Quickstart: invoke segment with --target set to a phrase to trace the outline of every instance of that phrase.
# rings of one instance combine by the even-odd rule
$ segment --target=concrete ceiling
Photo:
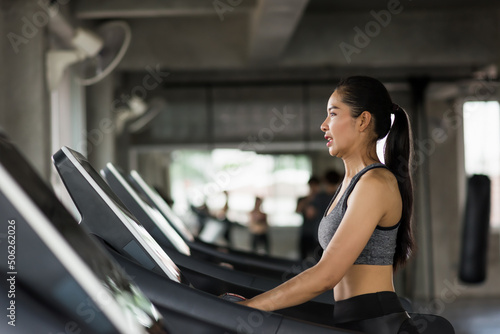
[[[125,20],[131,26],[133,42],[117,69],[115,95],[125,99],[136,94],[147,100],[157,96],[168,101],[168,106],[142,132],[130,134],[130,145],[143,149],[170,148],[186,145],[198,148],[223,147],[236,147],[266,135],[265,131],[279,113],[292,115],[286,129],[272,134],[272,143],[264,145],[266,150],[306,151],[324,146],[318,126],[322,121],[325,100],[339,78],[354,74],[372,75],[382,80],[400,104],[411,107],[415,81],[442,85],[432,91],[435,96],[449,94],[448,83],[458,83],[487,73],[489,79],[496,79],[496,67],[500,59],[500,2],[496,0],[334,0],[115,0],[75,0],[72,4],[73,16],[87,26],[96,26],[108,20]],[[160,86],[149,79],[153,69],[160,71]]]
[[[330,11],[334,10],[341,11],[367,11],[387,8],[391,1],[385,0],[359,0],[355,1],[343,0],[312,0],[307,8],[308,12],[321,11]],[[401,5],[408,10],[426,10],[462,8],[464,9],[477,8],[492,8],[497,6],[497,2],[490,0],[478,0],[474,1],[468,0],[420,0],[416,1],[408,0],[400,0]]]
[[[117,70],[124,72],[144,72],[146,67],[156,66],[176,72],[203,73],[207,71],[252,73],[256,71],[268,76],[273,73],[311,70],[311,77],[325,69],[335,72],[363,69],[383,74],[387,69],[404,77],[412,73],[432,75],[445,69],[449,73],[471,73],[489,64],[496,64],[500,57],[500,3],[496,0],[417,0],[365,0],[361,1],[339,0],[216,0],[212,1],[180,0],[167,1],[153,0],[78,0],[73,3],[74,16],[86,24],[98,24],[106,20],[124,19],[132,26],[132,45]]]

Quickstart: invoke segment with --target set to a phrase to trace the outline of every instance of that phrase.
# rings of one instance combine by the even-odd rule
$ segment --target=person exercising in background
[[[309,190],[307,195],[298,199],[296,208],[296,212],[302,215],[302,224],[300,228],[300,244],[299,242],[301,258],[302,260],[314,253],[315,248],[319,245],[317,239],[317,213],[313,206],[311,206],[311,202],[315,199],[320,190],[320,180],[312,175],[308,182]]]
[[[326,291],[334,289],[335,301],[333,323],[338,327],[376,334],[418,333],[414,322],[404,310],[394,289],[392,273],[407,262],[414,249],[411,221],[413,204],[413,191],[410,171],[412,139],[408,116],[402,108],[393,103],[387,90],[381,82],[370,77],[356,76],[342,80],[331,95],[326,108],[326,119],[321,125],[330,155],[341,158],[345,168],[343,182],[333,197],[320,223],[318,237],[324,252],[317,264],[275,288],[240,303],[244,305],[267,311],[282,309],[303,303]],[[376,151],[377,141],[387,136],[384,156],[385,164],[381,164]],[[395,119],[391,127],[391,115]]]
[[[326,172],[323,178],[324,184],[324,189],[318,193],[316,195],[309,204],[306,209],[307,213],[310,217],[314,217],[313,230],[314,228],[314,247],[311,254],[315,261],[319,261],[323,252],[318,239],[318,228],[323,216],[323,214],[328,207],[332,198],[337,190],[342,179],[341,175],[333,169]]]
[[[342,177],[335,170],[328,170],[324,176],[324,189],[321,189],[321,182],[317,177],[313,176],[308,180],[309,192],[307,196],[299,198],[297,203],[296,212],[302,214],[303,222],[300,231],[300,248],[301,258],[313,257],[317,262],[322,252],[318,240],[318,227],[323,213],[326,209],[331,199],[338,187]]]
[[[249,230],[252,236],[252,250],[257,253],[259,245],[263,245],[265,251],[268,255],[270,249],[268,235],[268,228],[267,215],[261,211],[261,205],[263,201],[261,197],[255,197],[255,203],[254,208],[249,214]]]
[[[229,194],[227,190],[223,191],[223,192],[225,196],[225,202],[223,207],[217,212],[215,216],[218,220],[224,224],[224,235],[223,233],[224,238],[229,246],[231,246],[231,231],[232,225],[236,224],[229,220],[228,216],[229,206]]]

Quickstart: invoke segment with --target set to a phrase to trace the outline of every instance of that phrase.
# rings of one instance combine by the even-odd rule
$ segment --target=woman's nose
[[[321,131],[326,132],[328,130],[327,119],[325,119],[325,120],[320,126]]]

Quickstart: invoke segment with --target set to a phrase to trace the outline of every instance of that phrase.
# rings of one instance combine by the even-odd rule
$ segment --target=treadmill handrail
[[[169,222],[173,224],[181,235],[186,239],[191,242],[195,240],[193,235],[186,227],[184,223],[173,211],[170,207],[160,195],[153,189],[147,184],[137,171],[133,170],[129,174],[133,179],[142,189],[154,203],[165,215]]]
[[[162,277],[134,263],[116,252],[111,252],[114,259],[128,272],[133,275],[136,283],[161,311],[164,308],[176,308],[176,312],[188,314],[193,317],[224,327],[229,331],[239,328],[242,322],[238,319],[248,319],[256,314],[262,315],[261,326],[269,321],[269,332],[276,333],[326,333],[334,334],[361,333],[356,331],[347,330],[287,317],[275,312],[267,312],[232,303],[216,297],[208,293],[180,284],[173,284]],[[258,326],[254,328],[255,333],[266,333]],[[197,302],[193,303],[194,298]],[[179,302],[172,301],[179,300]]]
[[[182,253],[186,255],[190,255],[190,248],[178,233],[173,228],[166,220],[161,214],[155,215],[151,208],[138,196],[136,192],[123,177],[119,171],[115,167],[112,163],[107,163],[106,167],[121,184],[129,194],[134,200],[141,208],[156,224],[156,225],[165,235],[172,243],[177,250]],[[105,170],[101,170],[101,175],[106,178]]]

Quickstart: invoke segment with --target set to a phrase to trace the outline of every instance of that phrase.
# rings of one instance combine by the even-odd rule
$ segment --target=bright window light
[[[384,155],[385,151],[385,146],[388,134],[385,137],[377,141],[376,150],[380,162],[385,163],[385,159]],[[394,121],[394,115],[391,115],[391,128]]]
[[[474,101],[464,103],[463,112],[464,120],[463,124],[464,130],[464,138],[465,168],[467,175],[482,174],[489,176],[491,180],[492,191],[491,198],[492,202],[491,209],[491,227],[500,228],[500,207],[498,204],[500,201],[500,104],[496,101]]]
[[[170,173],[172,182],[171,191],[175,204],[176,211],[181,214],[189,209],[190,205],[199,206],[205,203],[212,212],[219,210],[224,206],[226,199],[224,191],[228,192],[229,200],[228,204],[229,208],[228,217],[233,220],[243,224],[247,223],[248,212],[252,210],[256,195],[264,199],[262,210],[267,213],[270,226],[297,226],[301,224],[301,217],[295,213],[297,198],[306,194],[308,189],[307,183],[311,174],[311,161],[306,155],[298,155],[286,154],[278,155],[258,154],[253,152],[230,149],[217,149],[212,151],[192,151],[186,150],[173,152]]]

